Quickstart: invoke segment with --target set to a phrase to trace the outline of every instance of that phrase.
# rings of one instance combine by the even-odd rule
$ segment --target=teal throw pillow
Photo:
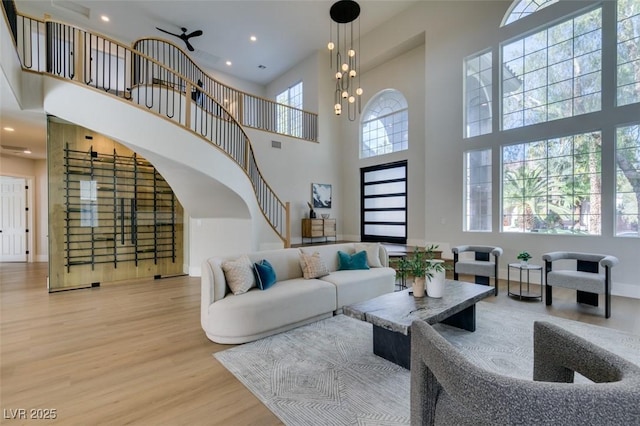
[[[272,265],[265,259],[264,259],[259,262],[254,264],[254,272],[256,280],[258,286],[261,290],[265,290],[269,288],[275,284],[277,280],[275,271]]]
[[[338,259],[339,263],[338,270],[366,270],[370,269],[367,262],[367,254],[364,250],[351,255],[341,251],[338,251]]]

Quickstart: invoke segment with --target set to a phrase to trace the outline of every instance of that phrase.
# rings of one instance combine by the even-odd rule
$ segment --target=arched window
[[[516,21],[533,13],[558,1],[559,0],[515,0],[509,8],[503,19],[501,26],[504,26]]]
[[[361,120],[360,158],[366,158],[404,150],[408,149],[408,108],[406,99],[398,90],[388,89],[382,91],[373,97],[365,107]]]

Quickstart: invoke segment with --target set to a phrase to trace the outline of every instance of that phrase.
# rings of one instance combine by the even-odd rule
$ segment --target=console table
[[[336,219],[308,218],[302,218],[302,243],[307,237],[312,243],[314,238],[324,238],[324,243],[328,242],[328,237],[333,237],[335,242],[337,237],[336,226]]]

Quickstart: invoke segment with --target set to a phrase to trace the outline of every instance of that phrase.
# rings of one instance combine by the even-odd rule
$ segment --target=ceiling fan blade
[[[188,38],[200,36],[204,33],[203,32],[202,30],[196,30],[185,36]]]
[[[177,37],[180,37],[180,35],[176,34],[170,32],[165,30],[158,27],[156,27],[156,29],[167,34]]]
[[[193,46],[191,45],[187,39],[184,39],[184,41],[188,50],[190,51],[194,51],[195,50]]]

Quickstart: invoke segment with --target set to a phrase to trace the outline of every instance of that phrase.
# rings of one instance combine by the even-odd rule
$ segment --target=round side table
[[[543,280],[542,282],[543,269],[540,265],[516,263],[510,263],[508,266],[508,295],[511,296],[517,297],[521,300],[538,300],[542,301],[542,294]],[[540,275],[540,294],[534,293],[530,290],[530,271],[539,271]],[[511,291],[510,286],[510,269],[519,269],[519,286],[517,287],[518,291]],[[526,288],[523,288],[523,274],[526,270]]]

